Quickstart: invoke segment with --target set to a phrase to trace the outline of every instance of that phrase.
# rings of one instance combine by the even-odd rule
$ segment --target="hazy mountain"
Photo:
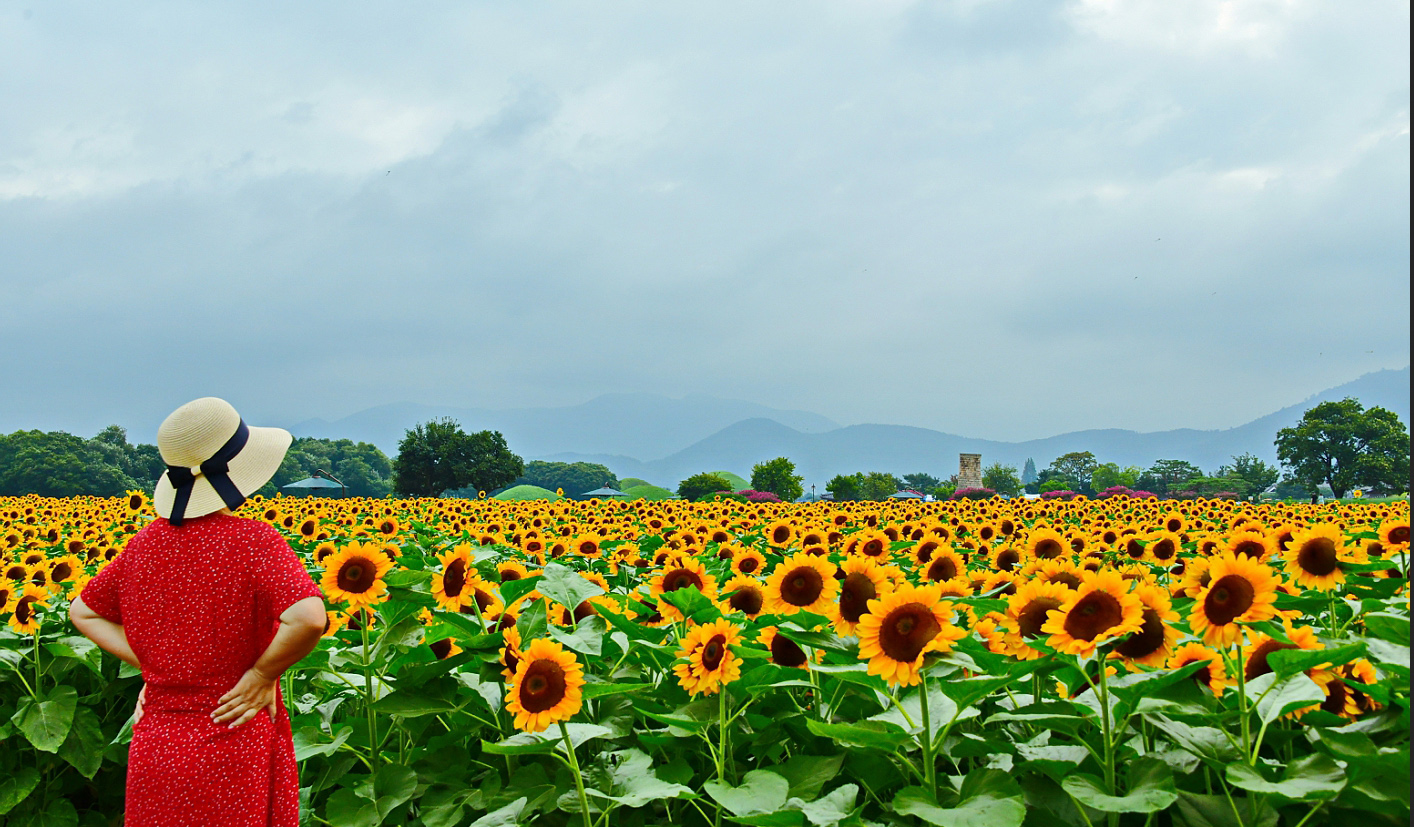
[[[1367,406],[1378,405],[1395,411],[1405,423],[1409,423],[1410,369],[1371,372],[1352,382],[1318,393],[1299,403],[1234,428],[1222,430],[1183,429],[1145,433],[1119,429],[1085,430],[1041,439],[1012,443],[965,437],[922,428],[888,425],[855,425],[812,434],[765,417],[736,422],[691,445],[656,461],[641,461],[630,456],[576,452],[536,457],[564,461],[584,460],[603,463],[622,476],[633,476],[671,487],[691,473],[720,468],[748,476],[753,464],[779,456],[791,457],[808,485],[821,486],[836,474],[870,469],[901,474],[921,471],[945,478],[957,471],[959,452],[981,453],[984,465],[999,461],[1020,468],[1029,456],[1041,469],[1057,456],[1072,451],[1092,450],[1101,461],[1146,467],[1162,458],[1185,459],[1211,471],[1240,453],[1250,452],[1275,464],[1274,438],[1278,429],[1295,424],[1306,410],[1319,402],[1353,396]]]
[[[839,424],[811,412],[776,409],[750,402],[692,394],[679,400],[656,394],[608,394],[574,406],[551,408],[492,409],[439,407],[408,403],[377,406],[332,422],[316,418],[289,427],[296,436],[343,438],[374,443],[392,457],[407,428],[435,418],[452,417],[466,430],[500,430],[513,450],[530,459],[566,451],[654,458],[665,456],[740,421],[753,418],[770,418],[804,434],[839,429]]]

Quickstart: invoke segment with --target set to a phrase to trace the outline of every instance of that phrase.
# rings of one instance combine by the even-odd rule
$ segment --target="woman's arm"
[[[219,706],[211,713],[215,723],[228,723],[229,729],[246,723],[263,708],[269,708],[272,715],[277,714],[275,684],[284,671],[307,655],[316,647],[323,634],[327,619],[324,601],[317,597],[308,597],[295,602],[279,616],[280,623],[275,636],[263,654],[234,687],[219,699]]]
[[[135,668],[141,669],[140,664],[128,641],[123,626],[108,620],[97,614],[84,603],[81,597],[75,597],[70,604],[70,620],[76,629],[104,650],[114,655]]]

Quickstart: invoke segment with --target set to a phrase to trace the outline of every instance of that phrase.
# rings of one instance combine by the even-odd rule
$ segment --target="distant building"
[[[959,471],[957,479],[957,489],[976,488],[982,488],[981,454],[959,453]]]

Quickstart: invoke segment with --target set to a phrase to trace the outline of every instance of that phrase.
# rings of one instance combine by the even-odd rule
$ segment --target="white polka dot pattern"
[[[322,594],[291,548],[273,527],[258,521],[215,514],[187,521],[180,529],[159,518],[135,535],[120,554],[85,586],[81,598],[95,612],[122,625],[142,666],[147,692],[143,718],[135,728],[129,754],[124,827],[170,827],[189,824],[205,827],[298,827],[298,786],[289,721],[282,702],[276,719],[263,711],[235,730],[209,720],[218,700],[255,663],[275,634],[279,615],[297,600]]]

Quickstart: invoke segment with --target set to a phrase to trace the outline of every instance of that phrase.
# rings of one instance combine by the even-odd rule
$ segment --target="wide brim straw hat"
[[[247,426],[232,405],[217,397],[205,397],[185,404],[168,416],[158,428],[157,447],[168,470],[157,481],[152,502],[157,514],[179,525],[185,520],[213,513],[227,507],[234,509],[272,478],[279,467],[293,439],[289,432],[281,428]],[[180,506],[178,516],[173,516],[174,506]]]

